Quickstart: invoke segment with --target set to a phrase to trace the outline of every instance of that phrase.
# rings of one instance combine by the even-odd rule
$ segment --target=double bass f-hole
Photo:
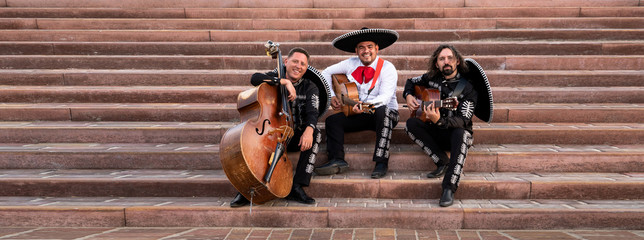
[[[256,129],[256,133],[261,136],[262,135],[263,135],[265,130],[266,122],[268,122],[268,124],[271,124],[271,121],[269,119],[265,119],[262,123],[262,128],[260,133],[260,131],[257,127]]]

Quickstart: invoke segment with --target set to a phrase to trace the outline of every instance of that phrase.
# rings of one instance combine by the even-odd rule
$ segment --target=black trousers
[[[345,132],[354,132],[368,130],[376,131],[376,145],[374,150],[373,161],[378,162],[388,163],[389,157],[389,146],[393,131],[399,120],[399,114],[397,110],[390,109],[385,106],[377,107],[374,114],[360,114],[347,117],[342,113],[338,113],[330,116],[326,119],[325,123],[327,138],[328,159],[331,160],[335,159],[344,160],[345,155],[344,146],[344,138]]]
[[[457,190],[463,168],[469,147],[472,147],[473,138],[470,132],[462,128],[451,128],[443,129],[438,127],[434,124],[426,123],[417,118],[408,118],[406,126],[406,131],[412,140],[420,146],[423,150],[433,161],[438,166],[448,165],[442,184],[443,189],[451,188],[454,192]],[[447,156],[446,151],[450,151],[450,157]]]
[[[309,149],[300,153],[299,158],[295,172],[293,182],[302,186],[308,186],[310,183],[316,159],[316,156],[319,150],[319,145],[321,141],[321,136],[320,131],[316,128],[314,128],[313,139],[312,147]],[[303,133],[303,130],[295,130],[294,135],[290,141],[287,147],[287,152],[300,152],[300,147],[298,145]]]

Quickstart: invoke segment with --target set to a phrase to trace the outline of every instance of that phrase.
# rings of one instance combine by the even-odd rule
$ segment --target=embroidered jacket
[[[440,109],[441,116],[436,125],[442,128],[463,128],[472,133],[472,119],[477,101],[477,93],[474,89],[471,83],[467,80],[467,84],[459,96],[456,96],[459,102],[456,110]],[[451,97],[461,77],[460,74],[454,79],[448,81],[441,75],[430,80],[427,73],[423,74],[423,75],[411,78],[406,81],[403,93],[403,98],[414,94],[414,85],[419,85],[427,88],[438,89],[441,94],[441,99]]]
[[[290,103],[294,122],[295,130],[303,131],[308,125],[315,129],[318,120],[320,99],[319,101],[319,91],[316,85],[308,79],[302,78],[298,82],[293,83],[297,96],[294,102]],[[251,76],[251,84],[257,86],[264,82],[267,79],[273,80],[268,84],[274,85],[278,85],[277,73],[273,71],[265,73],[256,73]]]

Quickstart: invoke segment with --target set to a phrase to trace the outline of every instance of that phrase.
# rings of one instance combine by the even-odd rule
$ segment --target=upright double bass
[[[288,93],[284,85],[271,86],[267,83],[263,83],[256,87],[242,92],[238,95],[237,106],[242,122],[226,132],[221,139],[219,152],[223,170],[234,187],[244,196],[255,204],[261,204],[276,198],[282,198],[290,194],[293,178],[293,170],[292,163],[288,160],[285,149],[293,135],[293,122],[290,105],[287,98]],[[265,44],[267,54],[276,59],[279,78],[286,78],[281,52],[277,43],[269,41]]]

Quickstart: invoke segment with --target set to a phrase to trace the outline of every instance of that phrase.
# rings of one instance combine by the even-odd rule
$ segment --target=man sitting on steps
[[[411,139],[416,142],[437,166],[436,170],[427,174],[427,178],[437,178],[445,175],[442,184],[443,192],[439,202],[440,206],[445,207],[453,204],[453,195],[457,189],[467,153],[473,142],[472,120],[477,102],[478,93],[465,75],[468,71],[468,66],[459,52],[452,45],[440,45],[430,57],[429,71],[421,76],[410,78],[406,82],[403,94],[410,112],[417,111],[422,112],[422,115],[410,116],[406,123],[406,131]],[[441,100],[445,100],[450,97],[455,97],[457,101],[453,109],[441,108],[433,103],[420,105],[417,99],[418,94],[415,86],[420,86],[426,89],[437,89]],[[445,151],[451,151],[449,158]]]
[[[274,85],[280,83],[286,86],[289,93],[288,98],[291,103],[294,124],[294,134],[287,148],[287,152],[301,151],[293,181],[292,189],[286,199],[308,204],[312,204],[316,201],[307,195],[302,187],[309,185],[312,175],[316,158],[321,140],[321,135],[316,125],[318,119],[325,111],[328,107],[327,103],[328,95],[328,87],[318,71],[308,65],[309,59],[309,55],[307,51],[301,48],[292,48],[284,62],[285,70],[287,79],[278,79],[278,75],[276,71],[265,73],[256,73],[251,76],[251,85],[257,86],[265,82]],[[229,205],[232,207],[241,207],[251,203],[239,192]]]
[[[393,64],[378,57],[378,51],[392,45],[398,38],[398,33],[392,30],[384,29],[372,29],[364,28],[339,36],[332,43],[335,47],[344,51],[353,53],[357,55],[326,68],[322,73],[330,86],[333,74],[345,74],[349,82],[357,84],[359,98],[351,110],[357,115],[347,116],[342,112],[329,116],[326,120],[327,146],[329,162],[322,166],[316,168],[315,173],[321,175],[330,175],[346,171],[349,167],[344,158],[344,132],[351,132],[371,130],[376,132],[376,142],[374,151],[373,160],[376,164],[371,176],[373,178],[381,178],[385,176],[388,169],[389,151],[391,137],[394,129],[398,122],[398,104],[396,96],[397,78],[397,71]],[[364,113],[358,106],[362,103],[374,104],[375,110],[373,114]],[[332,92],[331,106],[336,110],[340,109],[342,100]]]

